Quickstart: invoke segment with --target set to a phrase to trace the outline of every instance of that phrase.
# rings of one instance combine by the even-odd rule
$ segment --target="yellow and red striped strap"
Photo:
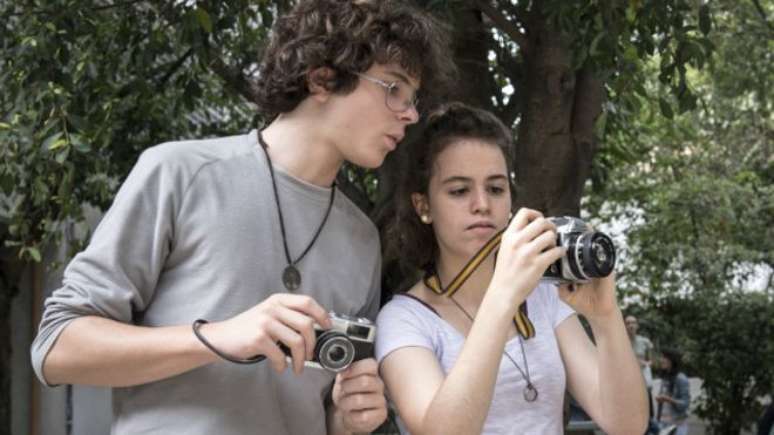
[[[471,259],[445,289],[442,288],[441,283],[435,271],[427,274],[424,278],[424,283],[435,293],[449,297],[453,296],[462,286],[472,273],[476,270],[486,257],[499,247],[504,229],[494,235]],[[535,330],[533,325],[528,316],[527,302],[525,300],[519,307],[513,320],[518,333],[525,339],[529,339],[535,336]]]

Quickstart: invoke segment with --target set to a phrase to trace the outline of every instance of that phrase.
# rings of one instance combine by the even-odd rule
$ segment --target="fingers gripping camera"
[[[374,353],[374,343],[376,332],[376,326],[367,318],[355,318],[340,314],[330,313],[332,327],[326,330],[315,324],[314,328],[316,341],[312,359],[304,362],[305,367],[321,368],[334,372],[342,371],[350,366],[353,362],[372,357]],[[280,343],[280,348],[289,358],[290,350]]]
[[[544,275],[545,280],[574,283],[583,283],[595,278],[608,276],[613,270],[616,262],[616,251],[611,238],[602,232],[595,232],[581,219],[568,216],[547,218],[557,227],[557,246],[563,246],[567,248],[566,255],[559,259],[548,268]]]

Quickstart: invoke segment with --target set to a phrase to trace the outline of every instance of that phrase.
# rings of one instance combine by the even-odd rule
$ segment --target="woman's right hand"
[[[538,211],[522,207],[516,214],[503,234],[496,262],[494,274],[487,293],[493,293],[500,303],[508,303],[515,311],[537,285],[540,279],[551,264],[561,258],[566,253],[566,248],[556,246],[556,227]]]

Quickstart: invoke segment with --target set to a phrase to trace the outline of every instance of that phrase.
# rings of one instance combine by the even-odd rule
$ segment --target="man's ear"
[[[419,193],[411,193],[411,201],[415,211],[423,223],[428,224],[432,222],[430,215],[429,203],[426,195]]]
[[[332,69],[328,67],[319,67],[312,70],[307,73],[307,83],[308,89],[312,97],[325,101],[331,93],[331,90],[333,86],[333,82],[336,77],[336,72]]]

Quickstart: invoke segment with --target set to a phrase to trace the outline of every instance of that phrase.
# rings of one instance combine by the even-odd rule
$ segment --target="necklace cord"
[[[331,192],[328,205],[324,217],[316,231],[312,239],[305,249],[297,259],[293,260],[290,256],[283,216],[279,195],[272,162],[268,152],[268,146],[264,140],[260,131],[258,133],[258,140],[266,156],[272,183],[273,191],[278,213],[284,251],[288,265],[293,266],[299,262],[307,254],[318,238],[329,217],[335,197],[336,185],[335,180],[331,188]]]
[[[504,348],[503,353],[512,363],[519,371],[525,379],[529,387],[534,388],[530,378],[529,369],[523,342],[521,336],[517,331],[517,336],[519,340],[520,345],[523,359],[526,371],[522,370],[520,366],[516,362]],[[469,314],[453,296],[449,297],[452,301],[463,314],[470,320],[471,324],[474,322],[475,318]]]

